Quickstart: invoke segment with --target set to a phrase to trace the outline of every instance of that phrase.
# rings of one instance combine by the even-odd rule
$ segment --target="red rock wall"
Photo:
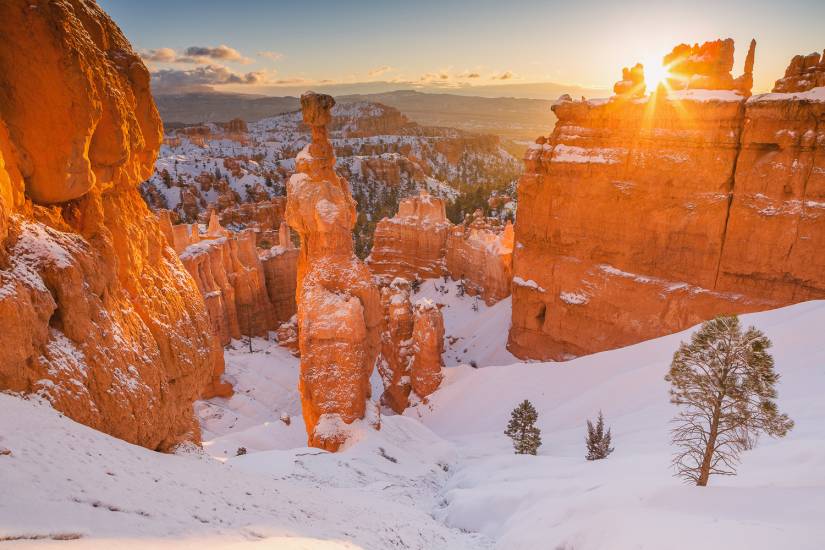
[[[669,98],[580,102],[560,101],[553,109],[559,119],[550,138],[540,140],[526,153],[524,174],[519,182],[519,209],[515,233],[513,312],[508,348],[523,358],[558,359],[609,349],[676,331],[719,314],[760,310],[825,295],[823,180],[823,103],[755,96],[747,102],[723,90],[710,102],[674,92]]]
[[[467,294],[481,296],[487,304],[491,305],[509,296],[511,292],[513,227],[509,225],[504,228],[477,227],[460,225],[451,229],[448,235],[446,245],[446,266],[453,280],[463,280]]]
[[[55,2],[31,0],[0,3],[0,230],[0,389],[40,394],[72,419],[139,445],[165,450],[184,440],[200,441],[191,403],[218,382],[224,365],[221,350],[210,336],[206,309],[192,278],[185,271],[135,187],[150,175],[161,138],[161,124],[149,91],[149,73],[115,24],[94,3],[78,0]]]
[[[384,218],[376,225],[373,248],[367,262],[373,272],[382,276],[401,277],[408,279],[439,277],[444,271],[444,259],[447,237],[451,224],[446,218],[444,202],[423,192],[419,197],[408,198],[400,202],[398,214],[392,218]]]

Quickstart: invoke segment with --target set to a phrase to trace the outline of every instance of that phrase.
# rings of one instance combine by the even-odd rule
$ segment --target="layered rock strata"
[[[439,277],[445,271],[444,259],[448,234],[452,225],[447,218],[443,200],[422,192],[419,196],[401,200],[397,215],[392,218],[383,218],[376,226],[372,251],[367,261],[371,269],[376,273],[390,277],[402,277],[407,279]]]
[[[418,196],[403,200],[395,217],[381,219],[376,228],[373,249],[367,262],[374,273],[385,278],[403,277],[409,281],[449,274],[455,280],[462,280],[468,293],[481,296],[489,305],[509,296],[512,276],[512,257],[513,233],[511,225],[503,226],[491,223],[477,212],[463,224],[454,226],[446,218],[443,200],[423,192]]]
[[[149,73],[116,25],[93,2],[70,0],[55,2],[33,0],[0,2],[0,236],[0,389],[39,394],[72,419],[133,443],[164,451],[185,440],[199,442],[199,431],[191,403],[219,385],[223,364],[222,352],[211,336],[206,308],[193,281],[171,248],[135,187],[150,174],[161,139],[161,125],[149,89]]]
[[[681,65],[685,82],[712,82],[715,89],[653,94],[649,98],[558,102],[553,109],[559,119],[549,139],[541,138],[525,155],[525,172],[518,184],[519,210],[515,233],[512,325],[508,348],[521,358],[560,359],[618,347],[679,330],[719,314],[754,311],[825,296],[825,169],[824,101],[787,94],[769,94],[747,98],[740,82],[726,77],[729,49],[722,43],[698,48],[700,52],[722,53],[707,57],[694,76]],[[753,44],[746,61],[746,75],[753,64]]]
[[[373,284],[370,270],[354,255],[351,232],[356,218],[355,205],[346,182],[334,172],[335,158],[327,130],[334,101],[331,96],[309,92],[301,96],[303,120],[312,130],[312,141],[296,157],[296,173],[288,180],[286,218],[301,240],[298,259],[296,295],[301,369],[299,386],[309,445],[335,451],[346,441],[349,425],[365,416],[370,390],[369,378],[380,352],[380,335],[383,318],[379,289]]]
[[[480,296],[486,304],[491,305],[509,296],[511,291],[513,256],[513,226],[509,222],[504,226],[489,224],[478,211],[470,223],[455,226],[449,232],[446,245],[446,267],[453,279],[462,281],[467,293],[472,296]]]
[[[160,211],[159,215],[161,228],[178,253],[183,264],[195,281],[206,305],[213,333],[222,346],[244,335],[267,337],[269,332],[277,329],[281,323],[288,321],[296,312],[294,293],[298,252],[292,244],[288,228],[284,223],[280,229],[278,245],[263,250],[256,246],[256,231],[250,228],[235,232],[224,229],[213,210],[205,232],[201,233],[197,224],[185,224],[171,225],[168,211]]]
[[[437,305],[428,299],[420,299],[413,305],[410,298],[410,285],[405,279],[397,278],[381,289],[381,298],[385,313],[385,328],[382,334],[382,359],[379,363],[379,371],[385,388],[380,402],[400,414],[409,406],[411,393],[419,399],[425,399],[439,387],[442,377],[444,342],[444,328],[443,317]]]

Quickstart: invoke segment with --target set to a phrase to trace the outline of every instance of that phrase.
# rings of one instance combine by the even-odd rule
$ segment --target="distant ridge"
[[[434,93],[407,89],[375,93],[340,95],[335,97],[342,103],[365,101],[381,103],[398,109],[412,120],[423,125],[452,127],[478,133],[488,133],[516,141],[531,141],[539,135],[548,134],[556,120],[550,109],[553,100],[510,97],[485,97],[460,94],[454,91]],[[155,99],[166,128],[208,122],[223,122],[236,118],[251,122],[299,109],[298,96],[271,97],[256,95],[214,92],[190,92],[177,94],[156,94]],[[502,92],[514,90],[514,86],[499,86]],[[496,87],[483,87],[480,91]]]

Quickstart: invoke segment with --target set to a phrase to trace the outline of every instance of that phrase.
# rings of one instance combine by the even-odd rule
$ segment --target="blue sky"
[[[282,1],[98,0],[139,51],[174,49],[178,58],[161,55],[149,64],[154,70],[189,71],[208,64],[224,67],[226,72],[201,74],[204,81],[213,78],[229,83],[224,89],[270,93],[279,86],[384,81],[425,84],[440,87],[494,85],[535,82],[556,82],[608,88],[620,77],[622,66],[657,60],[678,43],[732,37],[738,43],[735,73],[739,73],[749,38],[757,38],[755,90],[767,90],[782,73],[791,55],[825,49],[825,1],[703,1],[688,2],[596,1],[429,1]],[[238,52],[238,60],[225,57],[186,58],[185,49],[195,46],[213,48],[223,44]],[[241,83],[228,76],[229,72],[240,77]]]

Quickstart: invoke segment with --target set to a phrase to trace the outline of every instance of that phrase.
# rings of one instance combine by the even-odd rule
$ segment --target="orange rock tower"
[[[351,231],[356,219],[355,205],[346,182],[334,172],[335,157],[326,127],[331,121],[330,111],[334,104],[332,96],[308,92],[300,97],[304,122],[311,127],[312,141],[296,157],[296,173],[288,180],[286,220],[300,237],[301,243],[298,260],[296,298],[298,309],[299,345],[301,354],[300,392],[309,445],[335,451],[346,441],[349,424],[364,417],[370,392],[369,378],[380,351],[380,334],[384,316],[378,288],[373,284],[370,270],[354,255]]]

